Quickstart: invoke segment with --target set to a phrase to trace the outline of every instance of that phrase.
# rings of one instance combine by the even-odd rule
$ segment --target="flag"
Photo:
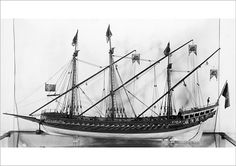
[[[217,79],[218,74],[218,70],[216,69],[210,69],[210,81],[211,79],[211,78],[215,77]]]
[[[226,108],[230,106],[230,102],[229,95],[228,83],[226,82],[222,91],[222,96],[226,97],[225,98],[225,108]]]
[[[197,54],[197,45],[189,45],[189,55],[193,52],[196,56]]]
[[[109,25],[106,32],[106,36],[107,42],[110,41],[110,36],[111,38],[112,34],[110,30],[110,25]]]
[[[132,63],[136,63],[134,62],[137,61],[139,65],[140,63],[140,54],[132,54]]]
[[[72,44],[72,46],[76,46],[77,45],[78,37],[78,29],[76,33],[76,34],[73,39]]]
[[[164,55],[168,56],[170,52],[170,43],[168,42],[167,46],[164,51]]]
[[[54,84],[49,84],[45,83],[45,91],[49,91],[52,92],[50,91],[55,92],[56,90],[56,85]]]

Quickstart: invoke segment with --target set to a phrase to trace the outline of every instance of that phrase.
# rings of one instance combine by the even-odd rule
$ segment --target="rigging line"
[[[82,113],[83,106],[82,105],[81,98],[81,94],[79,90],[78,89],[77,96],[77,100],[76,100],[77,102],[79,98],[79,103],[77,103],[78,110],[77,111],[78,115],[79,114],[81,110]],[[79,76],[78,72],[76,74],[77,81],[78,81],[79,77]],[[77,71],[78,71],[79,71],[79,62],[77,66]],[[75,83],[77,84],[77,82]]]
[[[36,88],[31,92],[33,93],[31,93],[24,98],[17,103],[19,104],[21,103],[30,97],[34,94],[36,93],[34,92],[36,92],[41,88],[43,87],[45,83],[44,83],[42,84],[41,84]],[[55,75],[65,67],[68,65],[68,62],[60,68],[53,76],[49,78],[46,82],[50,81]]]
[[[172,69],[171,72],[191,72],[187,70],[188,71],[180,70],[176,70]]]
[[[136,79],[134,79],[133,84],[133,88],[132,89],[134,90],[132,90],[134,94],[136,85]],[[133,66],[133,72],[135,76],[136,73],[136,63],[133,64],[134,68]],[[135,101],[133,99],[132,103],[133,101],[133,105],[135,105]],[[136,116],[135,115],[135,117],[136,117]]]
[[[58,92],[59,90],[59,95],[61,92],[61,90],[62,92],[65,87],[66,83],[66,78],[67,78],[70,67],[70,65],[69,65],[67,69],[65,70],[64,75],[62,79],[62,83],[60,83],[59,88]],[[62,110],[63,108],[64,107],[65,107],[64,103],[65,105],[65,97],[63,102],[62,100]],[[56,109],[60,108],[59,107],[59,105],[57,105]],[[57,99],[56,102],[58,101]],[[72,63],[68,63],[70,64]],[[59,101],[61,101],[60,99]]]
[[[65,105],[66,113],[68,108],[66,107],[69,106],[69,99],[68,98],[70,97],[66,96],[64,97],[64,101],[63,104]],[[67,82],[67,88],[65,89],[69,89],[72,77],[72,75],[71,73]],[[69,71],[72,72],[72,69]]]
[[[156,68],[154,65],[154,83],[153,92],[152,103],[159,95],[158,88],[157,87],[157,83],[156,72]],[[158,103],[156,107],[159,108],[159,104]],[[155,105],[154,108],[155,110]]]
[[[62,90],[60,91],[64,91],[64,89],[66,86],[66,89],[68,89],[68,86],[67,88],[66,85],[68,85],[69,82],[67,83],[66,78],[68,77],[68,73],[70,70],[70,65],[67,70],[66,68],[66,70],[65,75],[63,79],[62,78],[63,83],[64,84],[62,84],[60,89]],[[67,106],[66,105],[66,98],[65,96],[63,103],[63,107]]]
[[[69,71],[70,73],[70,68],[71,62],[70,64],[66,70],[64,71],[63,76],[61,80],[62,80],[58,87],[59,87],[60,90],[59,91],[58,89],[59,93],[61,93],[61,90],[62,92],[65,87],[66,82],[66,78],[67,78]]]
[[[140,61],[153,62],[155,62],[155,60],[143,59],[140,58]],[[132,61],[132,57],[126,57],[126,59],[131,59]],[[114,55],[112,56],[116,57],[120,57],[122,56]]]
[[[70,66],[72,62],[67,64],[69,65],[68,66],[65,70],[61,75],[59,79],[57,80],[61,79],[62,76],[62,80],[60,84],[59,82],[58,88],[59,87],[58,89],[64,89],[66,81],[63,80],[65,80],[68,73],[70,69]],[[57,104],[56,109],[59,109],[59,104]],[[60,98],[58,102],[58,100],[55,101],[59,103],[60,100],[61,102]],[[60,90],[59,93],[60,95]],[[63,104],[62,107],[63,109]]]
[[[185,85],[184,85],[187,92],[190,96],[190,99],[189,100],[193,106],[196,105],[196,101],[194,100],[194,96],[193,95],[189,89],[186,83],[184,81]]]
[[[92,105],[93,103],[93,102],[90,98],[83,90],[80,86],[79,88],[86,97],[91,103]],[[96,106],[94,107],[97,109],[104,117],[104,115],[100,109]]]
[[[141,103],[145,106],[148,107],[147,105],[136,96],[130,92],[130,91],[126,89],[129,94],[131,95]],[[151,111],[157,115],[158,115],[154,110],[150,109]]]
[[[69,69],[72,62],[71,60],[70,63],[66,64],[69,66],[66,67],[64,72],[62,72],[62,73],[56,82],[57,85],[58,81],[62,78],[62,81],[65,77],[65,76],[67,73]]]
[[[129,55],[136,51],[137,50],[134,50],[125,55],[121,58],[112,63],[96,73],[84,80],[79,83],[75,86],[66,91],[54,99],[45,104],[28,115],[30,115],[30,116],[36,112],[43,108],[57,99],[66,94],[75,88],[76,88],[81,85],[85,83],[89,80],[95,76],[99,74],[110,67],[111,66],[123,59]]]
[[[127,90],[124,86],[123,88],[124,90],[130,105],[133,113],[135,117],[137,116],[132,105],[129,97],[127,93]],[[123,84],[123,81],[122,80],[119,72],[117,67],[116,65],[116,70],[119,78],[122,84]]]
[[[163,102],[164,104],[164,100],[162,100],[160,106],[160,111],[162,114],[162,109],[164,106]],[[166,91],[167,83],[165,85],[164,91]],[[152,100],[152,102],[153,102],[153,101]]]
[[[198,71],[197,73],[197,79],[198,93],[199,101],[199,105],[201,105],[201,100],[202,96],[201,89],[199,81]]]
[[[142,115],[153,106],[160,100],[165,96],[171,91],[173,91],[175,87],[176,87],[181,83],[188,77],[193,73],[199,68],[208,60],[217,52],[221,49],[219,48],[215,51],[206,59],[196,67],[189,73],[177,83],[172,87],[164,94],[157,100],[152,104],[145,110],[140,114],[139,115],[137,118],[138,118]]]
[[[103,68],[103,66],[97,65],[83,60],[79,59],[76,59],[81,62],[95,67],[102,68]]]
[[[103,75],[104,73],[103,80],[103,86],[101,98],[102,97],[105,95],[105,70],[104,72]],[[106,105],[105,100],[101,105],[101,109],[104,109],[104,105],[106,108]]]

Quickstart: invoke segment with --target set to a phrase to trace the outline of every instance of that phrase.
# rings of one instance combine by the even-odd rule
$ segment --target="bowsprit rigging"
[[[111,29],[109,24],[106,33],[106,37],[109,48],[108,54],[109,58],[109,65],[104,67],[88,62],[79,59],[78,38],[78,29],[72,41],[72,45],[74,46],[74,50],[70,64],[60,77],[63,83],[59,83],[58,89],[54,84],[45,83],[45,91],[54,92],[47,95],[54,98],[26,116],[4,113],[38,123],[43,126],[46,131],[62,134],[109,138],[132,139],[149,139],[158,138],[162,139],[176,137],[182,134],[194,131],[199,131],[201,124],[214,116],[219,103],[219,99],[213,103],[208,103],[207,106],[200,104],[201,99],[200,94],[201,94],[200,85],[198,78],[198,69],[220,50],[219,48],[197,66],[192,65],[192,69],[184,70],[180,70],[174,69],[175,62],[172,58],[176,52],[189,44],[188,50],[190,54],[197,54],[197,48],[196,44],[189,45],[193,40],[188,41],[172,51],[169,42],[163,52],[163,56],[157,60],[142,59],[140,54],[134,50],[123,56],[114,55],[115,49],[112,45],[111,39],[112,35]],[[191,89],[187,87],[186,80],[195,73],[194,80],[194,87],[198,90],[194,90],[193,99],[199,100],[189,109],[182,107],[178,110],[176,109],[174,91],[181,83],[191,94]],[[153,71],[153,88],[152,103],[148,104],[128,89],[128,86],[136,84],[145,74]],[[147,61],[150,65],[138,72],[135,69],[135,65],[133,65],[134,72],[132,76],[126,80],[123,80],[118,63],[125,59],[131,60],[133,64]],[[95,100],[94,96],[89,95],[84,87],[99,75],[103,75],[103,85],[101,90],[102,94],[100,99]],[[166,88],[162,95],[157,94],[157,85],[160,81],[157,77],[157,66],[166,59],[167,61],[167,66],[164,71],[166,72]],[[87,64],[102,69],[80,82],[78,81],[80,70],[78,70],[78,62]],[[176,83],[172,82],[172,72],[180,72],[187,74]],[[223,96],[228,100],[228,85],[225,85],[222,91]],[[50,105],[56,102],[56,108],[50,111],[44,108]],[[142,107],[135,107],[136,101],[145,106],[145,110],[142,110]],[[32,117],[37,111],[42,111],[39,118]],[[96,110],[97,116],[92,114],[92,110]],[[151,116],[146,116],[148,111],[152,112]],[[82,98],[82,96],[86,98],[87,105]],[[109,80],[106,83],[106,74]],[[114,61],[114,57],[120,58]],[[97,90],[98,84],[95,80]]]

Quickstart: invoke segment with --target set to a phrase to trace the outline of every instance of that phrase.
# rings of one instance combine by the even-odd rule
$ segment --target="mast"
[[[168,59],[167,70],[167,86],[168,90],[167,99],[167,117],[169,118],[172,114],[172,91],[170,91],[171,87],[171,75],[170,75],[171,73],[172,63],[170,63],[170,43],[168,43],[166,49],[164,50],[164,54],[169,56],[166,58]]]
[[[73,89],[72,88],[71,98],[71,104],[69,116],[72,117],[74,113],[75,107],[75,101],[76,103],[75,98],[77,97],[75,97],[77,92],[77,88],[73,88],[74,87],[76,86],[76,72],[77,74],[76,65],[76,58],[78,54],[77,44],[78,34],[78,29],[77,32],[74,38],[73,39],[72,45],[73,45],[75,50],[74,50],[72,62],[72,82],[71,84]]]
[[[114,90],[113,92],[114,86],[114,73],[113,56],[114,48],[111,47],[111,38],[112,34],[110,30],[110,25],[109,25],[106,33],[107,41],[108,43],[109,41],[109,63],[110,67],[109,68],[110,84],[110,88],[111,104],[110,113],[111,113],[110,115],[113,120],[115,116],[114,98]]]

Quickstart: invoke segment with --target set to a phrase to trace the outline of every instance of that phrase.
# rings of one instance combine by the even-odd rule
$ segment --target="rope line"
[[[135,117],[137,116],[135,112],[129,97],[127,93],[127,89],[123,86],[123,88],[127,97],[128,100],[133,113]],[[117,67],[116,66],[116,70],[120,80],[123,85],[123,82],[121,78],[120,74]]]

